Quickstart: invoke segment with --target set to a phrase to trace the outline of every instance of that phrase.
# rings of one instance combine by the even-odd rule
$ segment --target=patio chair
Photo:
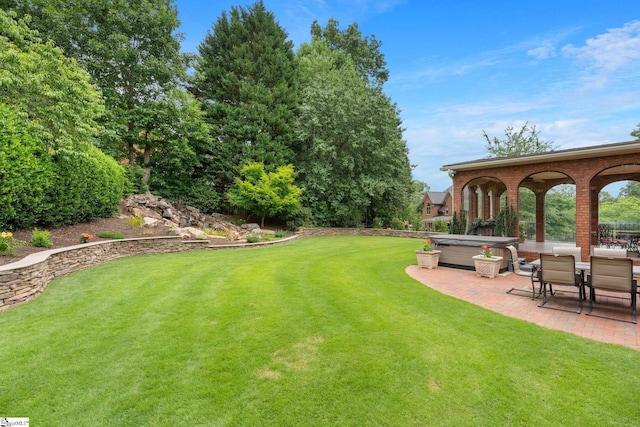
[[[598,240],[598,244],[608,248],[613,246],[614,244],[613,232],[610,226],[606,224],[600,224],[597,226]]]
[[[543,300],[538,307],[575,312],[579,315],[582,311],[584,292],[583,283],[580,273],[576,273],[575,260],[574,256],[570,254],[549,254],[541,253],[540,258],[541,276]],[[551,295],[557,295],[557,290],[554,294],[552,286],[574,287],[578,287],[578,296],[579,308],[577,312],[572,310],[564,309],[559,307],[545,306],[547,302],[547,284],[549,287]]]
[[[576,262],[580,262],[582,261],[581,254],[581,247],[561,246],[554,246],[552,249],[552,253],[555,254],[570,254],[574,256]]]
[[[627,320],[619,318],[591,314],[595,297],[595,289],[612,292],[623,293],[629,293],[631,298],[632,323],[636,324],[636,303],[637,283],[633,276],[633,261],[629,258],[618,258],[595,256],[591,256],[591,262],[590,271],[587,284],[590,290],[589,307],[586,314],[615,320],[627,321]]]
[[[593,250],[593,255],[598,256],[608,257],[615,258],[627,258],[627,249],[607,248],[602,248],[594,247]]]
[[[531,264],[522,263],[520,258],[519,258],[515,247],[510,245],[506,247],[510,252],[511,258],[508,263],[509,272],[510,270],[515,274],[521,276],[527,276],[531,278],[532,291],[522,289],[512,288],[505,293],[516,295],[515,292],[521,292],[531,296],[532,300],[541,295],[542,291],[542,286],[539,275],[539,269],[535,266]],[[540,283],[540,287],[536,295],[536,288],[535,290],[536,283]]]

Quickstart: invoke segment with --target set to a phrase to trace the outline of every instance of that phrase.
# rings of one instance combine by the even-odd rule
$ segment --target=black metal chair
[[[591,260],[590,273],[588,277],[587,285],[590,289],[589,306],[588,310],[586,314],[615,320],[627,321],[627,320],[608,316],[591,314],[595,300],[595,293],[596,289],[620,293],[629,293],[631,298],[632,323],[636,324],[636,304],[637,282],[633,275],[633,261],[629,258],[618,258],[598,256],[592,256]]]
[[[582,312],[583,300],[585,293],[581,274],[576,272],[574,255],[568,254],[550,254],[540,253],[540,263],[543,300],[538,307],[540,307],[572,312],[579,314]],[[553,306],[544,306],[548,303],[547,294],[547,284],[549,287],[551,295],[557,295],[558,291],[553,293],[552,286],[571,287],[578,287],[578,299],[579,307],[578,311],[570,310]]]

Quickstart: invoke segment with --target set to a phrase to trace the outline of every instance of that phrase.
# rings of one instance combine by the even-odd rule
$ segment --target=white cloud
[[[640,21],[633,21],[626,24],[621,28],[617,28],[611,29],[606,33],[587,40],[585,45],[581,47],[576,47],[570,44],[563,47],[561,52],[569,57],[574,57],[586,62],[590,66],[609,71],[624,67],[640,59]]]
[[[570,44],[563,47],[561,51],[567,58],[574,58],[586,66],[587,70],[583,76],[583,81],[588,88],[604,88],[609,82],[610,75],[616,74],[627,77],[637,75],[640,67],[640,21],[636,20],[625,24],[622,28],[609,29],[606,33],[587,40],[584,46],[578,47]]]
[[[555,46],[553,42],[548,40],[544,42],[541,46],[527,51],[527,55],[532,56],[538,60],[542,60],[557,56],[556,55]]]

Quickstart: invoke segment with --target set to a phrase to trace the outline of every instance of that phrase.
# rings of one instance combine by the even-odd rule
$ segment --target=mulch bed
[[[51,232],[50,236],[55,248],[59,248],[77,245],[81,243],[80,239],[83,232],[93,235],[91,242],[104,241],[112,239],[96,237],[98,233],[107,231],[120,233],[127,238],[158,237],[165,236],[176,236],[164,224],[160,223],[155,226],[133,227],[128,224],[126,216],[109,218],[96,219],[88,222],[54,228],[40,228]],[[50,249],[38,247],[31,245],[32,229],[13,231],[13,238],[24,243],[15,250],[16,256],[0,256],[0,266],[15,262],[28,255]],[[245,240],[231,241],[224,239],[210,239],[212,244],[242,244]]]

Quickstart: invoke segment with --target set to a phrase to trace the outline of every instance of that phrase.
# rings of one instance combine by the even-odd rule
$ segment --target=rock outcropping
[[[160,197],[149,194],[136,194],[127,196],[120,202],[119,211],[120,215],[137,216],[144,218],[145,226],[151,227],[160,226],[168,227],[177,234],[189,239],[209,239],[215,237],[209,234],[204,231],[216,231],[216,235],[222,235],[233,241],[245,238],[247,234],[261,234],[259,227],[242,227],[229,222],[223,214],[205,214],[190,206],[178,206]]]

